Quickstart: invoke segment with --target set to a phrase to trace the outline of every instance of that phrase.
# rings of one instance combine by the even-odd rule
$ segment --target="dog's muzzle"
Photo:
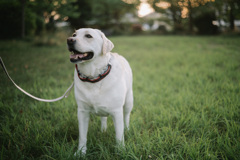
[[[82,52],[79,51],[75,49],[76,39],[72,37],[69,37],[67,40],[68,48],[71,53],[70,57],[70,61],[73,63],[76,63],[81,62],[85,60],[89,60],[93,58],[94,54],[92,51]]]

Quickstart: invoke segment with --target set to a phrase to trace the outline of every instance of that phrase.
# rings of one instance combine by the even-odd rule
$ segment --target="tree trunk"
[[[231,32],[232,31],[234,31],[234,26],[235,28],[234,22],[235,16],[234,18],[233,9],[234,6],[233,5],[235,4],[231,3],[230,6],[230,10],[229,13],[230,11],[229,15],[230,27]]]
[[[189,1],[188,4],[189,20],[189,32],[192,33],[193,33],[193,21],[192,12],[192,8],[191,1]]]
[[[21,14],[21,37],[24,38],[25,36],[25,6],[26,2],[25,4],[26,1],[25,0],[21,0],[22,13]]]
[[[173,5],[171,5],[170,9],[172,13],[173,24],[174,30],[175,32],[177,29],[177,21],[175,7],[174,9]]]
[[[216,15],[219,26],[217,27],[219,27],[219,31],[222,32],[221,17],[220,19],[221,15],[220,17],[221,13],[221,10],[217,10],[217,14]]]

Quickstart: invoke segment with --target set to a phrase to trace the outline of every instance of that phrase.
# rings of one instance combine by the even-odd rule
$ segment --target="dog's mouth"
[[[94,54],[93,52],[80,52],[74,49],[69,49],[69,50],[71,53],[70,57],[70,61],[73,63],[80,62],[85,60],[89,60],[93,58]]]

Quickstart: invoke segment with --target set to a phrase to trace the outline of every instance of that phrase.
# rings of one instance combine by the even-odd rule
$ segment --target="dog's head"
[[[99,56],[103,56],[105,55],[112,50],[114,46],[113,44],[100,30],[88,28],[84,28],[75,31],[72,36],[67,39],[67,42],[68,48],[71,53],[70,57],[70,61],[73,63],[79,63],[91,60]]]

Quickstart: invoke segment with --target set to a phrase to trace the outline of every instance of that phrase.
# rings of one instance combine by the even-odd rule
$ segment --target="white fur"
[[[84,82],[80,80],[76,71],[74,75],[75,91],[75,97],[78,107],[79,135],[79,143],[78,150],[75,154],[85,154],[87,149],[86,145],[87,141],[87,136],[90,113],[95,114],[102,117],[101,122],[101,131],[106,131],[107,127],[107,116],[111,116],[113,120],[115,128],[116,136],[116,140],[118,145],[124,145],[124,125],[128,130],[129,126],[130,113],[133,106],[132,77],[132,72],[130,67],[127,61],[121,56],[115,53],[110,52],[114,46],[112,42],[108,39],[105,36],[101,31],[94,29],[87,28],[83,29],[76,30],[76,37],[72,37],[76,39],[75,47],[77,51],[84,52],[94,51],[94,56],[92,59],[81,62],[77,64],[79,69],[81,73],[85,75],[93,78],[97,76],[102,73],[110,61],[112,68],[110,72],[103,80],[95,83]],[[88,38],[84,36],[89,33],[94,38]]]

